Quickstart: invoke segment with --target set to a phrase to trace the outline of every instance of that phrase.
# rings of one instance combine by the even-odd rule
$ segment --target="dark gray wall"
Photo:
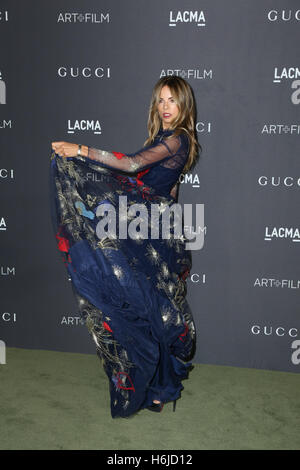
[[[152,88],[163,73],[177,73],[187,79],[194,91],[197,102],[198,135],[203,151],[197,166],[180,187],[180,203],[204,204],[206,233],[203,249],[193,252],[193,268],[188,283],[188,297],[197,326],[197,354],[194,362],[300,372],[299,289],[299,191],[300,179],[299,138],[300,67],[299,56],[300,5],[298,1],[263,0],[153,1],[63,1],[3,0],[0,9],[1,58],[0,110],[1,160],[0,170],[1,202],[0,212],[1,266],[0,338],[9,346],[89,353],[95,352],[94,344],[85,327],[78,323],[77,306],[53,235],[49,210],[48,175],[51,141],[62,140],[90,145],[104,149],[131,153],[141,148],[147,136],[146,121]],[[90,121],[101,128],[101,134],[84,127],[84,121]],[[185,11],[203,13],[199,26]],[[96,77],[94,73],[98,67],[104,69],[104,77]],[[76,122],[83,121],[82,127],[69,134]],[[92,69],[92,77],[83,77],[85,67]],[[174,21],[179,14],[186,21]]]

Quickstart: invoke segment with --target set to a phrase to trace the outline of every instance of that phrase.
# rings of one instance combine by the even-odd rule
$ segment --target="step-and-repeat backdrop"
[[[48,176],[52,141],[65,141],[86,144],[102,149],[131,153],[141,148],[147,136],[147,116],[152,89],[159,77],[175,74],[186,79],[193,89],[197,105],[197,133],[202,152],[195,168],[181,179],[179,198],[181,204],[204,205],[204,224],[187,226],[186,231],[203,234],[203,245],[193,252],[193,268],[187,281],[188,297],[197,328],[197,351],[193,362],[296,372],[300,372],[300,257],[300,225],[299,213],[300,167],[299,143],[300,135],[300,64],[299,60],[300,6],[298,1],[256,0],[158,1],[68,0],[2,0],[0,8],[1,55],[0,60],[0,125],[1,147],[0,178],[1,196],[0,219],[0,269],[1,277],[0,320],[1,346],[87,353],[95,353],[95,346],[85,326],[81,324],[71,284],[56,243],[50,219]]]

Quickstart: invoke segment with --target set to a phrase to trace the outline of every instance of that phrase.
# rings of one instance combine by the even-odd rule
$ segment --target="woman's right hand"
[[[77,156],[78,148],[79,148],[78,144],[71,143],[62,141],[57,141],[59,142],[52,142],[52,147],[55,152],[56,153],[62,157],[73,157]]]
[[[74,157],[78,156],[78,151],[79,145],[77,144],[61,141],[57,142],[52,142],[52,147],[54,151],[58,154],[63,157]],[[88,157],[88,146],[82,145],[80,155],[84,157]]]

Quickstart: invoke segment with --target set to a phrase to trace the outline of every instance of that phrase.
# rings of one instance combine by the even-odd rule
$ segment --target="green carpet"
[[[293,373],[223,366],[196,364],[188,379],[182,382],[184,386],[174,414],[171,403],[166,404],[161,413],[154,413],[148,410],[142,410],[136,415],[128,419],[112,419],[110,414],[108,381],[99,359],[96,355],[13,348],[7,348],[6,364],[0,366],[0,413],[1,433],[0,448],[9,450],[24,449],[111,449],[116,450],[147,449],[151,450],[182,449],[240,450],[253,449],[300,449],[300,375]]]

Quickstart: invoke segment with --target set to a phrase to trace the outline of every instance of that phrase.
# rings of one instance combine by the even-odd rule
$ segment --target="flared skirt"
[[[170,236],[166,238],[161,237],[161,228],[164,212],[169,210],[174,202],[174,198],[158,195],[154,188],[145,185],[137,178],[101,166],[95,162],[81,157],[63,158],[52,152],[50,160],[50,197],[51,217],[58,248],[66,267],[78,305],[79,313],[96,345],[96,350],[109,380],[111,417],[127,417],[151,404],[154,399],[167,402],[178,398],[183,387],[181,381],[186,378],[192,365],[190,361],[195,353],[196,335],[193,316],[186,298],[186,280],[191,268],[191,253],[187,249],[184,235],[178,238],[174,236],[175,220],[171,213],[169,219]]]

